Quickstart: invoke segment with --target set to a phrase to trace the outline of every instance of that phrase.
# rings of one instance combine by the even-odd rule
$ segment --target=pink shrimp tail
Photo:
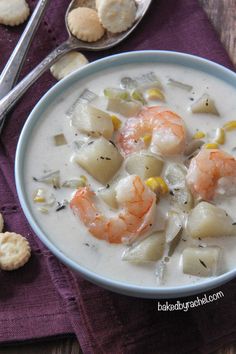
[[[89,187],[82,187],[77,190],[70,203],[70,206],[75,214],[79,216],[92,235],[101,240],[105,240],[111,243],[122,243],[125,237],[132,239],[147,231],[152,225],[155,208],[155,202],[156,198],[154,193],[150,191],[147,187],[143,185],[141,180],[137,175],[135,178],[131,177],[126,177],[132,185],[131,190],[128,186],[128,189],[131,193],[130,197],[125,200],[121,204],[122,208],[123,208],[121,212],[115,216],[110,218],[106,217],[100,212],[97,209],[93,201],[95,193],[91,191]]]
[[[119,146],[125,155],[138,151],[146,148],[145,142],[143,138],[146,136],[152,136],[152,145],[160,150],[163,148],[163,153],[167,155],[171,155],[183,152],[186,137],[185,130],[182,118],[175,113],[169,110],[165,107],[157,106],[152,107],[144,107],[141,111],[138,116],[127,119],[126,123],[122,130],[118,133],[116,141]],[[168,136],[176,139],[176,143],[168,149],[165,143],[161,142],[164,136],[166,137],[166,141],[168,141]],[[160,145],[164,145],[161,149]]]
[[[117,218],[111,218],[110,220],[103,216],[97,209],[95,205],[92,200],[95,194],[89,187],[82,187],[77,190],[70,203],[70,206],[75,214],[79,216],[92,235],[101,240],[105,240],[111,243],[121,243],[123,234],[126,230],[126,226],[121,217],[119,221]]]
[[[187,182],[189,186],[192,193],[199,196],[204,200],[210,201],[214,198],[216,190],[218,186],[218,182],[221,178],[228,177],[236,177],[236,161],[234,157],[222,151],[218,150],[212,150],[202,149],[195,158],[192,159],[189,168],[187,176]]]

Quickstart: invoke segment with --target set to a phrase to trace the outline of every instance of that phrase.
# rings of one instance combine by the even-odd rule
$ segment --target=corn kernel
[[[195,139],[200,139],[205,137],[207,135],[204,133],[205,132],[199,131],[197,132],[193,135],[194,140]]]
[[[203,145],[204,148],[209,149],[218,149],[219,147],[217,143],[207,143]]]
[[[116,131],[121,127],[122,123],[120,119],[116,116],[115,115],[111,115],[111,119],[113,124],[114,130]]]
[[[166,183],[162,177],[151,177],[145,181],[145,184],[154,192],[159,195],[163,195],[167,193],[168,193],[169,189]]]
[[[217,128],[216,132],[215,143],[220,144],[224,144],[225,142],[225,133],[224,129],[220,128]]]
[[[147,98],[150,100],[158,100],[165,101],[165,97],[161,90],[157,88],[150,88],[152,89],[148,89],[146,93],[147,93]]]
[[[231,131],[236,129],[236,121],[230,121],[226,123],[225,123],[223,127],[226,131]]]
[[[152,138],[152,136],[150,135],[146,135],[142,138],[146,146],[149,146],[151,142]]]
[[[140,91],[136,90],[134,90],[131,95],[132,98],[137,101],[141,102],[143,105],[147,103],[146,102],[144,98],[142,93]]]

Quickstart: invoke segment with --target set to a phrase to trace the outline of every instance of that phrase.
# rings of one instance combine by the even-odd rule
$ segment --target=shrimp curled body
[[[193,194],[200,196],[203,200],[212,200],[218,192],[220,187],[226,187],[225,193],[227,192],[227,188],[231,189],[236,187],[236,161],[234,157],[222,151],[215,149],[206,149],[202,148],[197,156],[192,159],[189,168],[187,175],[187,182]]]
[[[78,189],[71,201],[70,205],[75,214],[78,214],[92,235],[99,239],[107,241],[111,243],[121,243],[127,240],[132,240],[149,230],[153,223],[155,210],[156,210],[156,196],[141,180],[138,176],[131,175],[120,180],[116,188],[116,197],[118,202],[122,209],[118,214],[110,218],[107,217],[97,210],[94,201],[94,197],[95,193],[88,187],[82,187]]]
[[[141,111],[138,116],[127,119],[127,120],[123,128],[117,137],[117,143],[125,155],[129,154],[142,149],[146,148],[144,138],[146,136],[151,136],[151,150],[155,153],[160,152],[164,155],[175,155],[183,152],[185,147],[186,134],[183,119],[179,116],[165,107],[157,106],[151,107],[144,107]]]

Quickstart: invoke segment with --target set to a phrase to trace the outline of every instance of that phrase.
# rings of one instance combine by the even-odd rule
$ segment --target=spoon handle
[[[32,15],[29,20],[25,29],[19,41],[16,46],[0,76],[0,98],[3,98],[11,89],[14,85],[15,81],[16,81],[24,61],[30,45],[36,31],[41,21],[46,9],[49,4],[50,0],[39,0]]]
[[[78,46],[74,45],[72,40],[69,39],[63,43],[54,50],[33,70],[18,84],[3,98],[0,101],[0,134],[1,134],[6,115],[9,111],[28,89],[46,70],[50,68],[52,64],[66,53]]]

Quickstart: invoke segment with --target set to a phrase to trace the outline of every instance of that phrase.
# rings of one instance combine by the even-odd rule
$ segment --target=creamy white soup
[[[214,277],[236,267],[236,198],[235,194],[236,164],[234,157],[236,153],[235,127],[236,111],[235,89],[222,81],[202,72],[176,65],[160,64],[139,64],[122,66],[102,71],[83,80],[61,94],[46,110],[34,129],[27,148],[24,175],[28,199],[34,218],[58,249],[83,267],[108,278],[137,285],[158,287],[183,285],[202,281],[209,277]]]

